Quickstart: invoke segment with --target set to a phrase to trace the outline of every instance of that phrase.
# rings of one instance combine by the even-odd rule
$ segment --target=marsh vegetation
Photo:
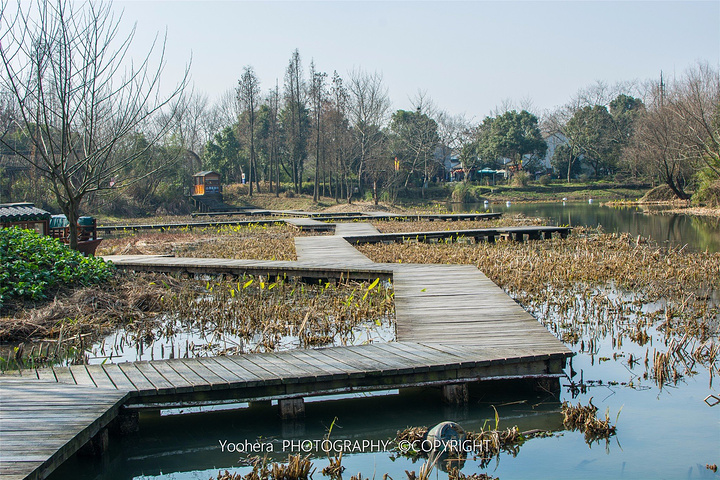
[[[711,380],[718,372],[720,347],[717,340],[720,327],[720,254],[688,251],[682,248],[663,248],[643,239],[579,228],[567,239],[522,243],[510,242],[469,244],[465,242],[430,244],[359,245],[359,250],[377,262],[428,263],[455,263],[475,265],[564,341],[601,362],[608,358],[598,355],[600,342],[609,338],[613,349],[621,350],[624,342],[631,342],[644,349],[644,355],[630,354],[624,360],[631,367],[646,367],[639,377],[653,380],[660,386],[694,374],[699,365],[709,370]],[[615,357],[625,355],[617,350]]]
[[[44,365],[50,363],[78,363],[177,358],[283,350],[292,348],[350,344],[394,340],[394,306],[391,286],[380,281],[308,284],[287,279],[256,277],[199,279],[158,274],[119,273],[103,287],[86,287],[37,309],[26,310],[3,322],[2,338],[16,340],[5,349],[3,367]]]

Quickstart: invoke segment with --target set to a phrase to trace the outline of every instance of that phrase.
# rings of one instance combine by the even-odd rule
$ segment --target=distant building
[[[220,174],[213,171],[202,171],[193,175],[193,195],[203,196],[202,195],[220,194],[221,192]]]
[[[551,169],[552,167],[551,161],[554,155],[555,151],[559,146],[567,143],[566,137],[560,133],[555,133],[543,136],[548,146],[546,154],[542,159],[543,164],[547,169]]]
[[[31,203],[11,203],[7,204],[0,204],[0,228],[18,227],[24,229],[33,230],[41,235],[48,235],[49,231],[49,222],[51,218],[51,213],[36,207]]]

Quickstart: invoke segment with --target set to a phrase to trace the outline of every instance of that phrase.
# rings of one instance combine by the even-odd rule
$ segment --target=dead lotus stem
[[[601,439],[607,440],[616,433],[616,427],[610,423],[607,411],[604,420],[597,419],[597,407],[592,404],[592,397],[586,406],[579,404],[575,406],[563,401],[562,412],[564,416],[564,424],[568,429],[582,431],[585,435],[585,439],[588,444]]]

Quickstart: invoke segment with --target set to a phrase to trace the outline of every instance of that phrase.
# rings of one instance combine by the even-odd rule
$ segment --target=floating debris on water
[[[598,408],[592,404],[592,399],[591,397],[587,406],[579,404],[574,406],[567,402],[563,402],[562,407],[562,412],[564,416],[563,424],[569,429],[584,432],[586,443],[591,444],[602,439],[606,440],[616,434],[616,426],[610,424],[608,412],[605,413],[605,418],[601,420],[597,418],[597,412]]]

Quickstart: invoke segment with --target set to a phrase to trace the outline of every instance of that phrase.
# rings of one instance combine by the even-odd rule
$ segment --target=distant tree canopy
[[[632,137],[637,119],[644,113],[644,104],[640,99],[624,94],[619,94],[605,105],[596,103],[586,104],[577,99],[545,118],[545,128],[547,132],[562,139],[562,144],[554,151],[551,163],[555,172],[569,181],[583,171],[590,172],[596,177],[602,177],[614,174],[624,166],[620,160]],[[588,95],[586,91],[582,97],[603,98],[603,95]]]
[[[390,147],[394,156],[398,161],[398,169],[402,166],[405,173],[404,185],[408,184],[410,180],[420,174],[424,184],[432,175],[433,177],[438,166],[433,164],[436,149],[440,144],[437,122],[418,110],[414,111],[399,110],[392,115],[390,126]]]
[[[527,156],[532,157],[543,157],[547,150],[547,145],[540,132],[538,118],[525,110],[519,112],[512,110],[495,117],[486,117],[477,132],[474,150],[484,165],[496,165],[503,159],[510,160],[510,165],[518,169],[522,168],[523,158]]]
[[[107,189],[138,209],[135,214],[155,210],[169,198],[180,204],[192,173],[198,170],[216,170],[226,183],[239,183],[245,173],[248,195],[260,190],[278,195],[283,191],[312,194],[314,202],[326,197],[351,202],[357,198],[394,200],[398,195],[425,195],[428,186],[452,178],[448,166],[469,182],[476,170],[487,167],[538,173],[549,163],[556,175],[570,182],[581,175],[666,183],[679,198],[720,199],[720,107],[717,69],[700,63],[677,81],[612,87],[599,83],[572,96],[566,105],[538,117],[526,109],[507,106],[477,124],[440,110],[421,92],[407,107],[390,112],[391,100],[381,73],[357,69],[342,77],[337,71],[328,76],[312,59],[304,69],[300,52],[294,49],[274,85],[263,91],[252,65],[238,71],[238,83],[212,104],[202,95],[185,95],[185,78],[169,97],[156,102],[158,82],[147,69],[122,71],[127,51],[109,49],[117,25],[108,20],[109,5],[54,0],[32,4],[45,9],[47,24],[40,22],[24,30],[3,15],[0,90],[0,169],[20,161],[26,165],[0,177],[0,195],[46,200],[50,189],[56,205],[74,219],[84,204],[111,209],[124,204],[120,201],[104,203],[97,193]],[[101,48],[91,62],[77,52]],[[57,102],[53,86],[68,86],[61,92],[67,102]],[[117,73],[113,78],[89,73],[94,71]]]
[[[206,144],[204,156],[204,167],[220,174],[224,182],[233,183],[241,181],[241,176],[244,171],[243,164],[247,165],[247,160],[243,153],[242,146],[236,135],[237,124],[232,126],[227,126],[217,133],[211,141]]]

